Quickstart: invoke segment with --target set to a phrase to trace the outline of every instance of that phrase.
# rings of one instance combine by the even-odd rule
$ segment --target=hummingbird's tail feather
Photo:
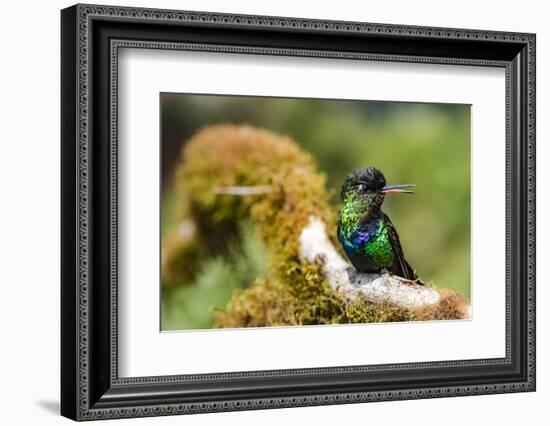
[[[424,283],[420,280],[415,272],[407,261],[402,257],[399,262],[395,263],[391,271],[395,275],[402,277],[408,280],[413,281],[420,285],[424,285]]]
[[[389,237],[396,259],[392,267],[392,273],[399,276],[412,281],[417,280],[419,284],[424,285],[418,278],[415,272],[405,258],[401,245],[398,234],[389,217],[385,213],[384,215],[385,221],[387,226],[387,230]]]

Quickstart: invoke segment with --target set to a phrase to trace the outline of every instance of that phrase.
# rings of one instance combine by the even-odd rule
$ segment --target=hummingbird
[[[397,193],[414,194],[413,190],[405,189],[416,186],[412,184],[386,185],[386,180],[382,172],[372,166],[354,170],[346,177],[341,188],[341,197],[343,204],[339,214],[338,223],[338,238],[347,256],[353,265],[359,272],[376,273],[387,271],[409,280],[413,280],[421,284],[411,266],[405,259],[398,234],[388,215],[383,212],[381,208],[387,193]]]

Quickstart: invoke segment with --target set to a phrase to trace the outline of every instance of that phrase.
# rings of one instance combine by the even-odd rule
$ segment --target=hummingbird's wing
[[[395,254],[397,258],[397,262],[392,269],[392,272],[407,279],[411,280],[415,280],[417,277],[412,268],[405,259],[399,238],[398,234],[389,217],[384,213],[384,218],[391,245]]]

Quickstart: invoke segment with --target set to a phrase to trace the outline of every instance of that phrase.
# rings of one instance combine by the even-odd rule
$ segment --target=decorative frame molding
[[[62,353],[62,414],[76,420],[83,420],[314,405],[527,391],[535,390],[535,38],[533,34],[315,20],[83,5],[77,5],[62,11]],[[174,376],[119,378],[117,364],[118,329],[117,324],[117,131],[118,49],[124,47],[187,50],[282,56],[311,56],[328,58],[504,67],[506,71],[506,282],[506,358],[441,362]],[[502,377],[483,378],[466,385],[453,385],[451,371],[473,371],[481,368],[501,371]],[[411,387],[403,384],[408,371],[427,371],[433,376],[433,386]],[[224,30],[239,40],[238,44],[213,43],[204,31],[213,27]],[[293,42],[309,32],[334,41],[334,49]],[[255,46],[247,41],[247,31],[269,34],[272,46]],[[234,379],[248,383],[237,393],[223,393],[223,385]],[[338,391],[326,391],[335,375],[350,381]],[[291,384],[298,378],[317,382],[311,389],[300,390]],[[395,380],[378,389],[374,380],[382,372]],[[269,397],[254,397],[255,389],[272,386]],[[416,55],[400,53],[399,46],[415,47]],[[179,40],[169,28],[189,29]],[[356,40],[371,41],[363,50],[356,50]],[[145,32],[158,35],[158,41],[138,37]],[[138,23],[141,29],[130,32],[124,26],[129,23]],[[175,396],[167,397],[166,389],[182,391]],[[345,35],[343,43],[335,38]]]

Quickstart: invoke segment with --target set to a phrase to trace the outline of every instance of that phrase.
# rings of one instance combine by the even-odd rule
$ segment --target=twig
[[[271,186],[263,185],[257,186],[225,186],[215,187],[213,191],[217,194],[228,195],[244,196],[262,194],[270,192],[272,190]]]

